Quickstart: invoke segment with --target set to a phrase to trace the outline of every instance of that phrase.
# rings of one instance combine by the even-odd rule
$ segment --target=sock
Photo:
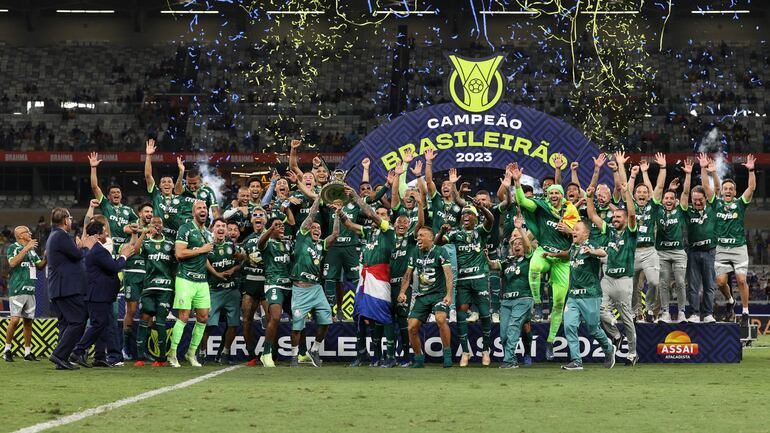
[[[268,341],[265,341],[263,349],[263,355],[270,354],[272,354],[272,343]]]
[[[541,304],[541,274],[538,272],[530,272],[528,275],[529,286],[532,293],[535,304]]]
[[[384,329],[383,331],[383,325],[375,322],[373,325],[372,335],[373,333],[374,356],[378,359],[383,359],[382,352],[382,342]]]
[[[423,354],[416,354],[414,357],[414,363],[417,364],[424,364],[425,355]]]
[[[749,314],[749,308],[747,307],[743,307],[742,310],[742,314]]]
[[[383,329],[385,338],[386,350],[386,357],[390,359],[395,359],[395,325],[392,323],[383,325]]]
[[[177,319],[172,329],[172,340],[170,349],[175,355],[179,342],[180,342],[184,332],[186,323],[178,319]]]
[[[298,346],[292,346],[291,355],[293,357],[297,357],[299,352],[299,350]]]
[[[29,346],[25,346],[24,349],[24,356],[29,356],[31,353],[31,347]]]
[[[271,355],[275,358],[277,358],[279,355],[279,346],[276,341],[276,344],[272,344],[272,341],[271,344]]]
[[[490,346],[491,324],[491,317],[488,315],[480,318],[482,331],[483,351],[490,351]]]
[[[305,355],[306,355],[308,350],[307,345],[307,341],[305,331],[302,331],[299,344],[299,354],[304,356]]]
[[[731,296],[727,302],[729,304],[734,304],[735,302],[734,298]]]
[[[451,349],[451,347],[447,347],[443,348],[443,355],[444,363],[451,363],[452,354]]]
[[[229,348],[224,348],[222,351],[222,355],[225,356],[229,356],[230,352]]]
[[[456,315],[458,332],[460,341],[460,345],[464,353],[470,353],[470,348],[468,340],[468,335],[467,312],[461,310],[457,310]]]
[[[356,320],[356,356],[359,361],[365,360],[367,354],[366,341],[367,333],[367,325],[365,320],[359,316]]]
[[[202,340],[203,335],[205,331],[205,324],[197,321],[196,320],[192,333],[190,345],[189,352],[194,353],[199,347]],[[203,348],[204,354],[206,349],[207,348]]]
[[[524,354],[525,356],[530,354],[531,347],[532,341],[532,335],[531,330],[528,332],[523,332],[522,330],[522,340],[524,347]]]
[[[326,280],[324,283],[324,291],[327,301],[333,310],[334,310],[336,303],[336,282],[331,280]],[[337,317],[341,317],[341,311],[334,312]]]
[[[310,350],[315,352],[319,352],[321,347],[321,342],[315,341],[314,341],[312,345]]]
[[[128,328],[123,330],[123,347],[125,348],[129,348],[132,334],[132,329]]]
[[[165,322],[165,318],[162,318],[160,321],[156,321],[155,328],[157,332],[158,343],[159,353],[159,357],[156,359],[161,362],[165,362],[167,354],[167,335]]]
[[[148,322],[145,320],[140,320],[138,326],[136,341],[137,347],[137,360],[144,360],[146,351],[145,349],[145,345],[148,333]]]
[[[6,353],[10,351],[11,347],[10,343],[9,345],[8,343],[4,348],[3,353]]]
[[[408,332],[408,327],[406,317],[399,317],[398,322],[400,334],[400,348],[403,353],[403,358],[408,358],[410,353],[410,346]]]

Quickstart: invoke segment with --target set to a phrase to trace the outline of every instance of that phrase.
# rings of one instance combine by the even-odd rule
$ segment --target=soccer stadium
[[[770,2],[752,0],[19,0],[0,0],[0,379],[0,432],[208,431],[399,432],[409,431],[554,432],[767,432],[764,410],[770,354],[770,109]]]

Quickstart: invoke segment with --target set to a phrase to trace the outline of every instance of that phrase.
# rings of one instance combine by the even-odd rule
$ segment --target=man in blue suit
[[[52,306],[52,310],[56,312],[59,323],[59,333],[58,344],[48,359],[56,365],[57,370],[73,370],[79,368],[68,361],[73,348],[84,332],[86,317],[86,312],[84,296],[86,285],[85,269],[81,262],[84,256],[85,249],[90,248],[97,240],[93,237],[85,237],[76,243],[68,234],[71,229],[72,217],[66,208],[56,208],[52,210],[51,223],[53,229],[47,241],[46,248],[48,260],[47,277],[48,293]]]
[[[121,284],[118,274],[126,265],[126,259],[135,253],[135,236],[130,243],[122,247],[119,258],[114,259],[109,251],[103,245],[107,240],[107,235],[104,224],[99,221],[92,221],[86,228],[86,235],[95,237],[97,241],[87,254],[85,259],[88,283],[85,297],[90,323],[82,337],[75,347],[69,360],[87,368],[91,367],[87,360],[87,349],[95,343],[94,367],[113,367],[106,360],[106,350],[109,336],[108,327],[116,322],[112,306],[121,288]]]

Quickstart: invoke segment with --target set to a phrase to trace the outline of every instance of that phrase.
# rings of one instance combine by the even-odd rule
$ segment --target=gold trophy
[[[338,200],[342,202],[343,206],[346,205],[352,201],[352,197],[348,196],[345,190],[346,185],[344,181],[347,172],[339,169],[333,172],[330,181],[320,190],[320,196],[323,204],[331,204]]]

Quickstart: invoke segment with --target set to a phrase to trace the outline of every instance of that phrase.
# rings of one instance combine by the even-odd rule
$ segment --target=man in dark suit
[[[55,311],[59,322],[59,334],[57,346],[48,359],[55,364],[58,370],[73,370],[79,368],[68,361],[73,348],[82,335],[85,327],[86,313],[84,297],[86,285],[85,269],[81,262],[84,256],[85,249],[90,248],[97,240],[93,237],[86,237],[76,242],[67,234],[71,230],[72,218],[68,210],[64,208],[56,208],[52,210],[51,223],[53,229],[46,243],[46,248],[48,260],[47,277],[48,293],[52,307],[52,311]]]
[[[112,307],[122,286],[118,274],[126,266],[126,259],[135,253],[136,236],[129,244],[122,246],[120,258],[114,259],[109,251],[103,245],[107,240],[107,235],[104,224],[99,221],[92,221],[86,228],[86,235],[95,237],[98,242],[88,252],[85,259],[88,283],[85,297],[90,323],[84,334],[73,350],[70,360],[87,368],[91,367],[87,360],[87,349],[95,343],[94,367],[113,367],[106,359],[106,350],[110,335],[108,327],[116,322]]]

